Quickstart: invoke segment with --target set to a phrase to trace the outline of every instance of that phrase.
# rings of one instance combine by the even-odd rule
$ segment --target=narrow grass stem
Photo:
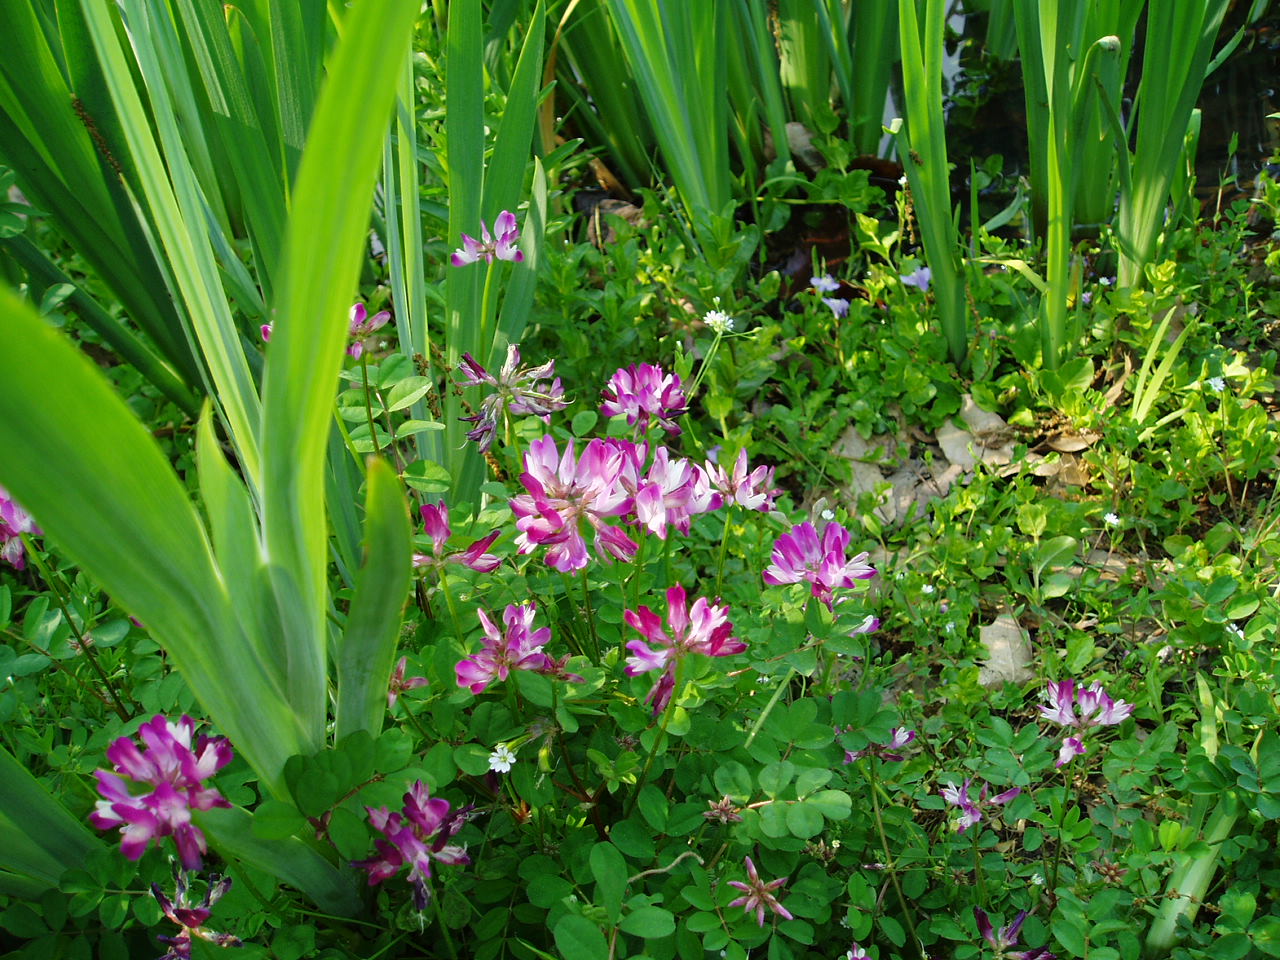
[[[732,513],[733,513],[733,504],[726,504],[724,524],[719,551],[717,565],[716,583],[714,597],[721,598],[724,567],[726,561],[728,540]]]
[[[465,634],[455,602],[448,584],[448,578],[444,571],[443,566],[438,570],[439,583],[452,619],[459,642],[465,647]]]
[[[55,601],[64,619],[76,640],[79,650],[85,654],[92,668],[106,689],[111,699],[113,708],[122,721],[127,722],[131,716],[114,685],[103,669],[92,646],[91,642],[73,620],[63,591],[58,578],[37,551],[28,535],[23,532],[20,536],[27,553],[54,595]]]
[[[646,782],[655,757],[665,744],[669,723],[677,703],[683,671],[683,659],[677,659],[670,698],[664,709],[658,735],[647,755],[645,764],[637,781],[624,814],[624,819],[630,816],[638,800],[639,794]]]
[[[599,666],[601,658],[600,645],[595,623],[593,609],[589,589],[587,571],[585,566],[581,573],[581,578],[584,603],[589,630],[593,646],[594,662]]]
[[[372,406],[367,366],[367,358],[362,351],[360,358],[363,388],[367,421],[370,432],[370,439],[373,446],[373,450],[376,455],[382,454],[376,436],[376,426]]]
[[[875,823],[885,857],[885,867],[895,891],[913,946],[918,954],[920,951],[920,944],[910,910],[898,879],[894,859],[889,846],[878,795],[879,785],[876,772],[878,761],[873,756],[867,761],[871,783],[871,796]]]
[[[764,723],[774,708],[795,672],[794,667],[789,667],[770,699],[753,725],[744,743],[744,747],[749,747],[757,736]]]

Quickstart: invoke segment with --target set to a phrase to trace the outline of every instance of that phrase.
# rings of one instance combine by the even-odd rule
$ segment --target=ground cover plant
[[[1195,90],[1234,45],[1267,42],[1266,4],[1187,3],[1176,18],[1142,4],[967,4],[962,13],[1028,73],[1028,187],[1016,182],[1017,155],[966,157],[949,148],[943,56],[958,42],[947,4],[902,0],[890,18],[855,3],[662,2],[219,5],[36,3],[0,14],[23,44],[0,74],[1,249],[0,458],[0,955],[16,957],[627,958],[1257,958],[1280,955],[1280,778],[1276,334],[1280,305],[1280,187],[1268,170],[1195,206]],[[1169,29],[1196,54],[1156,93]],[[904,118],[876,124],[887,86]]]

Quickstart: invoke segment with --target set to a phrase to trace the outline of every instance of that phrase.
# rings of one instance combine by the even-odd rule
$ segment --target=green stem
[[[438,573],[439,584],[446,600],[459,642],[465,647],[465,635],[454,599],[448,585],[448,579],[442,566]]]
[[[108,691],[115,711],[122,721],[127,722],[131,717],[114,685],[103,669],[91,644],[72,618],[64,595],[57,578],[50,567],[46,564],[26,533],[21,533],[20,536],[28,555],[39,570],[42,577],[48,585],[67,625],[76,639],[79,650],[85,654],[92,668]]]
[[[659,753],[665,743],[668,727],[677,702],[684,658],[676,659],[676,666],[670,698],[664,709],[658,735],[652,748],[648,753],[645,764],[637,781],[623,818],[629,817],[637,802],[639,794],[646,782],[655,756]]]
[[[890,849],[884,825],[878,796],[879,786],[876,774],[877,760],[872,756],[868,761],[868,768],[870,772],[872,805],[875,823],[885,857],[885,867],[895,891],[913,945],[918,953],[920,941],[917,935],[914,923],[899,881],[895,864]]]
[[[1061,856],[1063,848],[1063,835],[1067,813],[1067,808],[1070,798],[1071,776],[1068,763],[1064,768],[1064,777],[1062,803],[1057,820],[1057,842],[1051,868],[1051,876],[1049,880],[1049,890],[1056,890]]]
[[[985,893],[985,887],[980,857],[979,839],[980,835],[980,830],[975,823],[973,841],[973,849],[975,876],[975,881],[978,902],[985,904],[986,900]]]
[[[440,906],[439,897],[432,895],[432,901],[438,926],[439,926],[445,940],[449,955],[452,960],[457,960],[457,953],[450,930],[444,919],[442,911]]]
[[[593,644],[594,662],[599,666],[601,659],[600,643],[595,624],[594,615],[589,590],[587,570],[584,566],[581,574],[584,602],[590,635]]]
[[[774,708],[795,672],[794,667],[789,667],[787,672],[784,676],[753,726],[743,746],[748,748],[752,743],[769,715]]]
[[[376,427],[372,407],[367,368],[367,359],[363,351],[360,357],[367,422],[370,430],[370,437],[375,455],[380,455],[381,451],[376,436]]]
[[[487,366],[492,345],[491,340],[490,307],[494,276],[499,264],[493,260],[487,264],[485,283],[482,297],[481,326],[479,348]]]
[[[733,512],[733,504],[725,504],[725,517],[717,564],[716,586],[714,595],[718,600],[721,596],[723,574],[727,553],[727,548],[731,517]]]

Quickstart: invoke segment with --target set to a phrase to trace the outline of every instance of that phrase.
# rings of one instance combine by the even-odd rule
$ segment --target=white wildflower
[[[707,312],[703,317],[704,323],[716,333],[723,335],[733,330],[735,320],[722,310],[714,309]]]
[[[921,589],[924,594],[928,595],[932,595],[935,591],[935,587],[931,584],[924,584]]]
[[[1225,389],[1226,386],[1224,377],[1219,376],[1208,378],[1207,385],[1216,393],[1222,393]]]
[[[1108,512],[1103,516],[1104,523],[1108,526],[1117,527],[1121,524],[1121,520],[1119,516],[1113,512]]]
[[[488,758],[490,771],[498,773],[508,773],[517,759],[515,754],[507,744],[498,744]]]

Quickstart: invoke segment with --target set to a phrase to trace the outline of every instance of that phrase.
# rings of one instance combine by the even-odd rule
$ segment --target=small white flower
[[[840,286],[839,282],[828,274],[818,276],[814,276],[810,278],[811,285],[819,292],[829,293],[838,290]]]
[[[1115,280],[1112,277],[1102,277],[1098,278],[1098,283],[1103,286],[1111,286]],[[1041,882],[1043,882],[1043,878],[1041,878]]]
[[[1035,873],[1030,878],[1033,885],[1040,886],[1045,886],[1046,881],[1043,875],[1039,873]]]
[[[501,773],[506,773],[510,771],[513,764],[518,760],[507,744],[498,744],[489,757],[489,767],[492,772]]]
[[[771,676],[762,674],[755,679],[758,684],[766,684],[773,680]]]
[[[735,320],[722,310],[714,309],[707,312],[703,318],[705,324],[712,329],[715,333],[723,335],[733,330]]]
[[[944,629],[948,632],[953,632],[956,630],[956,626],[955,622],[949,621],[944,625]]]
[[[924,594],[929,595],[933,594],[935,591],[935,587],[931,584],[924,584],[921,589]]]
[[[1216,393],[1222,393],[1225,389],[1225,379],[1219,375],[1208,379],[1206,384]]]
[[[905,188],[908,184],[908,179],[905,174],[899,178],[898,182],[899,186]]]
[[[1103,516],[1104,523],[1108,526],[1117,527],[1121,524],[1121,520],[1119,516],[1113,512],[1108,512]]]
[[[832,521],[835,519],[836,515],[834,511],[830,509],[825,509],[821,511],[820,516],[824,521]]]

